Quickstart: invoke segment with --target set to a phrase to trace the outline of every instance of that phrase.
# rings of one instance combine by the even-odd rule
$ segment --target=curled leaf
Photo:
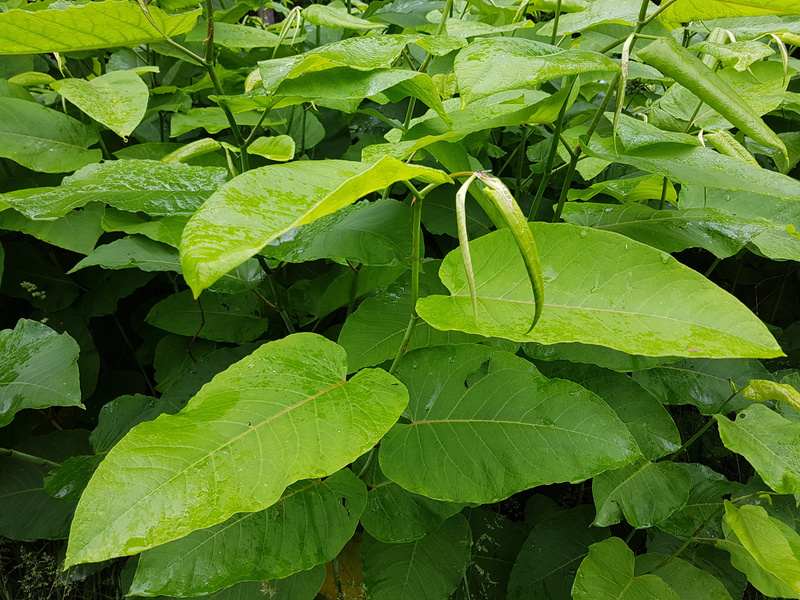
[[[466,215],[466,196],[469,188],[478,175],[474,172],[462,185],[456,193],[456,210],[457,228],[459,244],[463,260],[473,308],[473,313],[477,320],[477,292],[474,273],[469,245]]]
[[[793,386],[789,384],[775,382],[773,381],[756,379],[758,380],[751,380],[741,393],[744,398],[751,401],[760,403],[771,401],[779,403],[783,403],[795,409],[800,410],[800,392]]]

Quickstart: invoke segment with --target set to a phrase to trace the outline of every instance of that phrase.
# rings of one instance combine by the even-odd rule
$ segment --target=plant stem
[[[638,34],[651,22],[677,1],[678,0],[667,0],[660,6],[648,17],[646,14],[649,4],[649,0],[645,0],[640,8],[639,19],[634,33]],[[617,39],[599,51],[603,54],[612,50],[624,42],[629,36],[627,35]]]
[[[704,425],[698,429],[695,433],[674,452],[661,460],[669,459],[677,456],[683,453],[705,434],[713,425],[715,421],[713,417],[709,417]],[[724,408],[739,394],[738,390],[733,393],[721,404],[717,410],[717,413],[722,413]]]
[[[19,451],[5,448],[0,448],[0,456],[7,456],[26,462],[42,466],[59,467],[60,463]]]
[[[553,23],[553,29],[550,41],[551,45],[555,45],[557,40],[559,23],[561,14],[562,4],[562,0],[557,0],[554,18]]]

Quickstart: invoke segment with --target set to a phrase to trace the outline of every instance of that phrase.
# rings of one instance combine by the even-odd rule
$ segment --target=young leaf
[[[652,574],[635,576],[635,555],[621,539],[613,537],[590,546],[588,556],[583,560],[577,573],[572,591],[574,600],[648,600],[652,599],[665,600],[680,600],[680,596],[661,578]]]
[[[129,594],[145,596],[165,595],[183,597],[213,592],[241,581],[260,579],[280,579],[334,559],[353,534],[366,502],[366,486],[347,468],[323,480],[302,481],[289,487],[279,501],[266,510],[239,514],[217,526],[192,533],[183,538],[144,552],[141,556]]]
[[[134,554],[187,535],[192,531],[222,523],[235,513],[262,510],[276,503],[287,486],[304,478],[325,476],[335,472],[373,446],[397,419],[409,399],[402,384],[382,370],[364,370],[346,382],[346,355],[340,347],[316,334],[300,333],[266,344],[219,375],[201,389],[181,412],[138,425],[110,451],[90,482],[79,503],[72,526],[65,566]],[[138,458],[145,447],[149,450],[144,464]]]
[[[79,352],[78,344],[67,333],[59,334],[49,327],[36,321],[20,319],[14,329],[0,330],[0,427],[8,425],[20,410],[46,408],[52,406],[77,406],[82,408],[77,361]]]
[[[693,54],[685,49],[671,37],[661,37],[637,53],[640,58],[691,91],[701,100],[717,111],[743,132],[759,142],[778,149],[785,155],[787,151],[783,142],[746,103],[741,100],[737,92]]]
[[[147,6],[149,20],[138,3],[127,0],[105,0],[30,11],[14,9],[0,13],[0,55],[69,52],[125,46],[132,47],[163,40],[167,36],[176,36],[191,30],[201,12],[200,9],[178,14],[171,15],[154,6]]]
[[[417,179],[430,183],[447,183],[451,179],[444,172],[426,167],[411,165],[387,157],[373,164],[337,160],[303,161],[264,167],[239,175],[221,188],[192,217],[184,230],[181,245],[181,260],[185,278],[196,296],[225,273],[257,253],[268,243],[300,226],[337,211],[369,193],[382,189],[398,181]]]
[[[248,146],[247,151],[251,154],[257,155],[272,161],[281,162],[293,160],[295,152],[295,141],[289,136],[283,135],[268,137],[263,136],[257,138]]]
[[[149,89],[136,71],[114,71],[89,80],[71,78],[55,81],[51,85],[62,97],[79,108],[83,112],[124,138],[128,137],[144,118],[149,96]]]
[[[98,134],[94,129],[69,116],[31,101],[8,97],[0,97],[0,134],[4,140],[0,147],[0,157],[7,158],[35,171],[50,173],[70,172],[100,160],[102,156],[100,149],[86,149],[98,141]],[[11,13],[0,13],[0,20],[3,16]]]
[[[443,523],[440,527],[421,539],[407,544],[384,544],[367,537],[363,543],[362,554],[364,565],[364,581],[370,600],[393,600],[399,598],[413,598],[421,600],[440,600],[450,596],[462,579],[470,556],[471,537],[469,525],[463,516],[456,515]]]
[[[373,22],[354,16],[345,10],[336,8],[332,5],[313,4],[308,6],[302,11],[302,15],[305,20],[313,25],[348,30],[366,31],[378,29],[384,29],[387,25]]]
[[[800,451],[795,442],[800,432],[800,423],[789,420],[761,404],[754,404],[739,413],[734,422],[722,415],[715,415],[723,444],[732,451],[745,457],[768,486],[780,493],[787,494],[800,493]]]
[[[480,313],[478,321],[472,316],[469,294],[459,253],[451,252],[443,261],[440,276],[452,295],[423,297],[417,304],[418,314],[436,329],[462,331],[523,342],[534,341],[545,344],[576,342],[605,346],[629,353],[647,356],[772,357],[781,355],[781,350],[763,324],[732,296],[664,253],[612,233],[562,224],[531,224],[542,253],[541,260],[547,298],[540,323],[529,333],[523,333],[529,324],[534,301],[526,270],[510,232],[499,231],[470,242],[475,262]],[[612,274],[626,272],[624,283]]]
[[[482,503],[495,502],[522,490],[549,483],[584,480],[606,470],[621,467],[636,458],[638,450],[626,427],[601,399],[573,382],[546,379],[531,364],[508,353],[477,345],[460,345],[422,349],[405,355],[396,371],[410,391],[409,422],[397,424],[381,442],[380,465],[385,475],[409,491],[440,500]],[[478,446],[484,447],[484,452],[467,451]]]

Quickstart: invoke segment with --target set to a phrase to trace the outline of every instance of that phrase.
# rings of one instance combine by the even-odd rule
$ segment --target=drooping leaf
[[[258,295],[252,292],[232,295],[220,294],[208,291],[196,300],[188,289],[164,298],[152,307],[145,319],[147,323],[171,333],[191,337],[198,337],[215,341],[232,342],[240,343],[254,340],[262,335],[267,329],[268,321],[263,314],[265,306]]]
[[[465,104],[502,91],[535,88],[550,80],[588,72],[616,72],[619,67],[614,61],[599,53],[582,50],[563,50],[557,47],[521,38],[492,37],[476,40],[460,52],[455,59],[454,68],[462,100]]]
[[[61,185],[57,187],[27,189],[2,195],[2,200],[26,216],[33,218],[54,218],[63,216],[74,209],[96,201],[124,211],[135,212],[141,211],[153,216],[191,215],[225,180],[228,174],[225,169],[210,167],[197,167],[176,163],[166,163],[150,160],[118,160],[89,165],[63,180]]]
[[[189,216],[177,216],[159,217],[148,219],[136,213],[120,211],[111,207],[106,207],[101,222],[104,232],[121,232],[133,235],[142,235],[154,241],[177,248],[180,243],[181,234]]]
[[[377,29],[384,29],[386,25],[369,21],[355,16],[347,12],[344,7],[338,8],[332,5],[312,4],[305,8],[302,13],[303,18],[310,23],[314,25],[349,30],[367,31]]]
[[[0,157],[7,158],[35,171],[50,173],[70,172],[100,160],[102,156],[100,149],[86,149],[98,141],[98,134],[94,129],[69,116],[31,101],[8,97],[0,97],[0,133],[3,137],[3,143],[0,147]],[[11,13],[0,13],[0,19]]]
[[[620,467],[636,458],[639,451],[626,427],[601,399],[578,385],[564,380],[547,380],[530,363],[509,353],[475,345],[430,347],[410,353],[403,358],[396,372],[409,389],[411,399],[408,412],[409,423],[398,423],[381,442],[380,464],[385,476],[409,491],[441,500],[482,503],[498,501],[522,490],[549,483],[581,481],[606,470]],[[467,449],[483,447],[484,452],[472,452]]]
[[[800,423],[789,420],[761,404],[754,404],[739,413],[734,422],[721,414],[715,416],[719,429],[720,436],[725,446],[732,451],[745,457],[768,486],[780,493],[789,494],[800,493],[800,450],[796,443],[800,430]]]
[[[659,38],[637,53],[640,58],[691,91],[701,100],[718,112],[739,129],[760,143],[776,148],[786,154],[786,148],[783,142],[745,102],[741,100],[736,91],[698,58],[670,37]]]
[[[655,463],[644,461],[617,470],[603,473],[593,479],[592,487],[596,510],[595,524],[602,526],[609,526],[620,522],[623,518],[635,528],[645,528],[655,526],[686,505],[690,494],[691,480],[683,465],[667,461]]]
[[[570,600],[573,582],[581,561],[587,554],[591,545],[608,537],[609,533],[606,528],[592,527],[592,511],[589,506],[583,505],[569,510],[562,510],[546,516],[534,526],[523,545],[512,571],[508,589],[508,600],[523,600],[533,597],[548,598],[552,600]]]
[[[376,600],[393,600],[397,598],[417,598],[421,600],[446,600],[462,580],[470,554],[471,536],[468,523],[462,515],[456,515],[443,523],[440,527],[419,540],[404,544],[385,544],[366,537],[362,547],[362,555],[364,563],[364,582],[370,598]]]
[[[20,410],[46,408],[52,406],[82,406],[77,363],[79,348],[76,342],[67,333],[59,334],[45,324],[21,318],[14,328],[0,331],[0,427],[8,425]]]
[[[450,253],[443,261],[440,276],[452,295],[423,297],[417,304],[418,314],[436,329],[462,331],[526,342],[533,341],[546,344],[576,342],[606,346],[632,354],[648,356],[741,356],[768,357],[781,355],[781,351],[762,323],[734,298],[692,270],[683,266],[666,254],[616,234],[564,224],[535,224],[531,225],[540,248],[546,296],[542,319],[533,331],[527,333],[533,296],[521,258],[509,232],[498,231],[471,242],[478,286],[479,316],[475,321],[459,252]],[[624,282],[612,274],[625,273]]]
[[[732,600],[730,593],[718,579],[708,572],[681,558],[655,553],[649,553],[636,557],[636,573],[640,575],[646,573],[651,573],[661,578],[676,592],[681,600]]]
[[[149,89],[135,71],[113,71],[104,75],[88,80],[74,78],[58,80],[51,85],[62,97],[79,108],[83,112],[124,138],[128,137],[144,118],[149,96]]]
[[[0,229],[23,232],[51,245],[63,248],[81,254],[91,253],[102,233],[101,222],[103,213],[102,206],[91,206],[80,210],[72,211],[66,215],[54,220],[39,220],[31,219],[14,210],[7,210],[0,212]]]
[[[668,357],[651,357],[632,355],[605,347],[576,343],[559,343],[548,345],[533,343],[528,343],[523,346],[526,355],[537,361],[568,361],[574,363],[593,365],[617,372],[628,373],[653,368],[666,363],[677,361]]]
[[[572,201],[577,200],[590,200],[601,194],[609,196],[623,203],[634,202],[640,202],[650,200],[660,200],[662,194],[663,178],[653,175],[645,175],[624,178],[599,181],[584,189],[570,189],[568,193],[568,199]],[[674,204],[677,199],[677,194],[673,185],[668,181],[665,201]],[[579,210],[567,203],[564,210],[566,218],[571,211]]]
[[[336,160],[300,161],[282,165],[271,165],[242,174],[220,188],[191,219],[184,230],[181,246],[181,260],[185,277],[196,296],[226,272],[261,250],[266,244],[295,228],[337,211],[369,193],[382,189],[398,181],[417,179],[427,182],[445,183],[450,181],[449,176],[439,170],[407,164],[388,157],[373,164]]]
[[[662,579],[656,575],[651,574],[635,576],[635,555],[621,539],[613,537],[590,546],[588,555],[581,564],[576,576],[572,592],[574,600],[680,600],[680,596]]]
[[[241,581],[254,580],[281,579],[333,559],[353,534],[366,502],[366,489],[363,483],[347,468],[323,480],[302,481],[289,487],[278,502],[266,510],[240,514],[217,526],[195,532],[183,538],[144,552],[140,558],[129,594],[151,596],[158,594],[183,597],[213,592]]]
[[[300,333],[266,344],[219,375],[201,389],[181,412],[138,425],[107,454],[80,500],[72,526],[66,565],[100,561],[110,557],[134,554],[187,535],[193,531],[222,523],[237,512],[263,510],[276,502],[287,486],[301,479],[333,474],[375,444],[395,421],[407,402],[407,394],[401,383],[381,370],[364,370],[346,382],[346,355],[340,347],[316,334]],[[143,464],[138,457],[143,450],[147,454]]]
[[[76,4],[30,11],[15,9],[0,13],[0,54],[31,54],[57,52],[68,52],[124,46],[131,47],[162,40],[167,36],[179,35],[191,30],[201,10],[171,15],[152,5],[146,9],[156,24],[151,23],[137,3],[126,0],[106,0],[81,4]]]
[[[130,236],[99,246],[87,256],[76,264],[69,272],[73,273],[82,269],[94,266],[113,270],[135,268],[148,272],[170,271],[181,272],[177,252],[168,246],[141,236]]]

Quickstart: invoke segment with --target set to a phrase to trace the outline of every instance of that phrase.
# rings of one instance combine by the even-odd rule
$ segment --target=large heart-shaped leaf
[[[92,128],[69,116],[31,101],[8,97],[0,97],[0,134],[3,138],[3,142],[0,146],[0,157],[10,159],[32,170],[50,173],[70,172],[101,159],[102,155],[99,149],[86,149],[98,141],[97,132]],[[0,19],[5,15],[10,13],[0,13]]]
[[[79,351],[78,345],[67,333],[59,334],[49,327],[36,321],[20,319],[14,329],[0,330],[0,427],[7,425],[20,410],[45,408],[51,406],[82,406],[77,362]]]
[[[95,120],[109,128],[123,138],[128,137],[144,118],[149,98],[149,91],[147,86],[135,71],[114,71],[90,80],[72,78],[55,81],[51,86],[63,97]]]
[[[253,170],[236,177],[213,194],[190,220],[184,230],[181,245],[181,259],[185,278],[196,296],[225,273],[254,255],[270,242],[300,226],[337,211],[369,193],[382,189],[398,181],[418,179],[428,182],[447,183],[450,177],[439,170],[404,163],[388,156],[372,164],[338,160],[302,161],[279,165],[272,165]]]
[[[366,502],[366,486],[350,471],[345,469],[324,480],[303,481],[289,487],[278,502],[264,511],[240,514],[217,526],[195,532],[181,539],[144,552],[140,558],[130,594],[146,596],[163,595],[184,597],[213,592],[241,581],[251,580],[280,579],[335,558],[353,534]]]
[[[423,297],[417,304],[418,314],[436,329],[465,331],[486,336],[544,343],[575,342],[605,346],[633,354],[656,356],[730,357],[735,356],[774,357],[783,354],[764,324],[735,298],[664,253],[616,234],[572,225],[535,223],[531,225],[538,243],[545,284],[545,303],[542,318],[534,329],[528,333],[533,297],[525,269],[510,233],[498,231],[471,242],[477,287],[478,319],[473,314],[464,267],[459,251],[450,253],[443,262],[440,276],[452,295]]]
[[[167,36],[176,36],[191,30],[200,13],[199,9],[171,16],[153,5],[143,9],[135,2],[127,0],[106,0],[31,11],[16,9],[0,13],[0,54],[28,54],[76,51],[124,46],[132,47],[162,40]],[[148,10],[150,19],[142,11]]]
[[[509,353],[483,346],[467,345],[424,348],[406,355],[397,370],[398,377],[407,385],[411,397],[408,414],[409,422],[397,424],[381,442],[380,465],[385,475],[409,491],[441,500],[482,503],[498,501],[522,490],[549,483],[582,481],[606,470],[620,467],[636,458],[639,451],[627,428],[601,399],[573,382],[546,379],[528,362]]]
[[[396,420],[407,403],[407,394],[402,384],[382,370],[364,370],[347,382],[345,352],[337,345],[316,334],[300,333],[265,345],[216,376],[198,392],[181,412],[140,424],[112,448],[90,482],[79,503],[72,526],[66,564],[97,562],[116,556],[134,554],[224,521],[236,513],[263,510],[276,502],[288,485],[305,478],[320,477],[336,472],[375,444]]]

